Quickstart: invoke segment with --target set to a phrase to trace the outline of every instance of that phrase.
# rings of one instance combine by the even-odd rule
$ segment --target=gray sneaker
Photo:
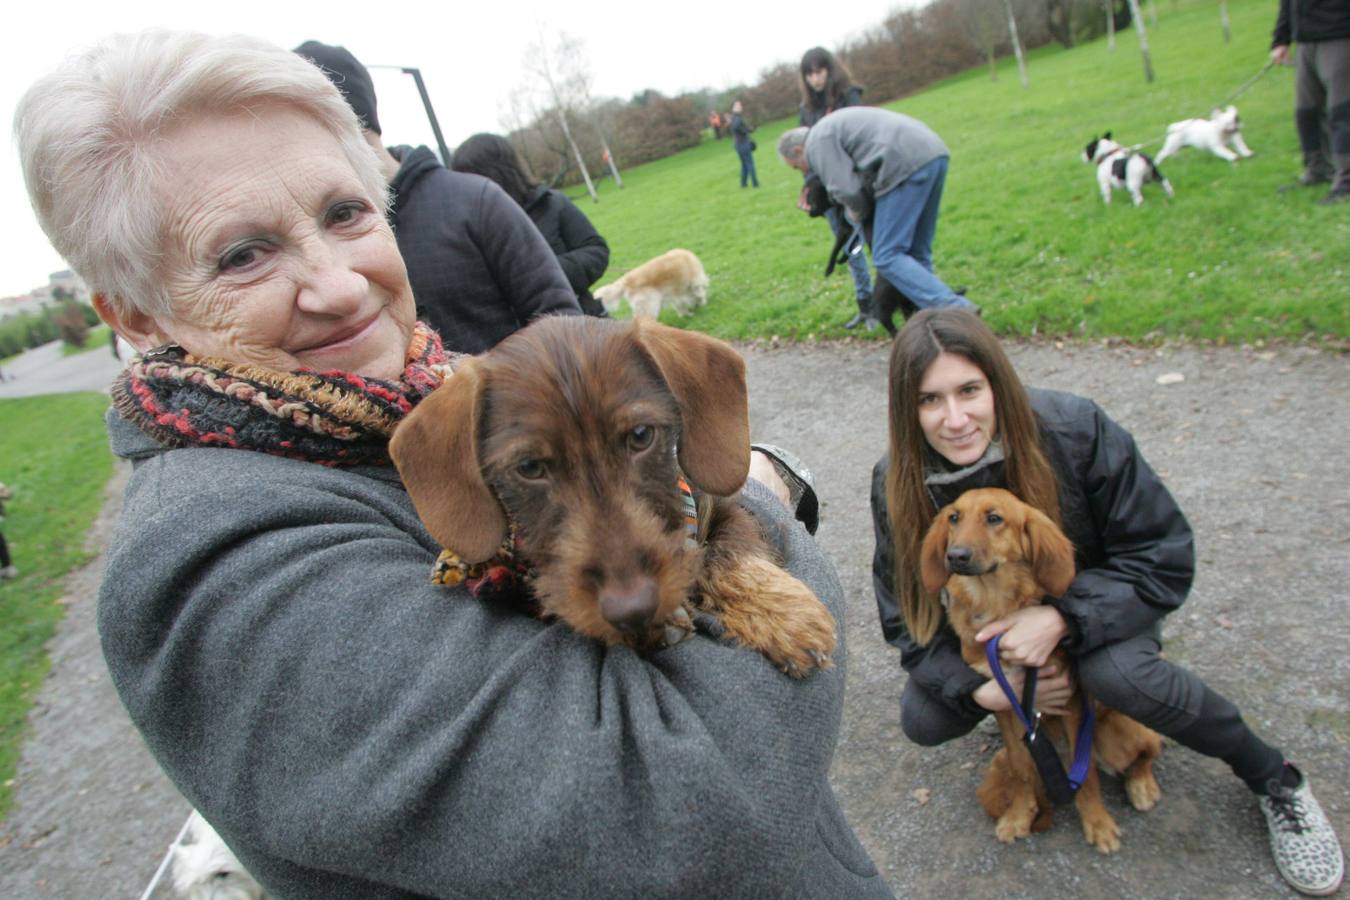
[[[1300,782],[1296,788],[1286,788],[1276,779],[1270,782],[1268,794],[1259,798],[1259,805],[1268,826],[1273,854],[1279,871],[1288,884],[1303,894],[1325,896],[1334,893],[1343,881],[1344,867],[1342,849],[1329,821],[1310,790],[1307,778],[1300,773]]]
[[[19,573],[16,567],[12,565],[10,565],[0,569],[0,578],[9,579],[17,577]]]

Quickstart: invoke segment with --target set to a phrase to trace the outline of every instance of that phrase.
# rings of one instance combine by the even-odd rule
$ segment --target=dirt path
[[[1350,497],[1344,471],[1350,427],[1350,364],[1346,357],[1304,350],[1137,350],[1121,346],[1024,344],[1012,348],[1014,362],[1028,383],[1091,395],[1134,433],[1151,463],[1164,474],[1196,529],[1200,571],[1190,601],[1167,622],[1167,654],[1204,674],[1211,685],[1237,702],[1257,731],[1280,745],[1311,774],[1319,798],[1342,836],[1350,837],[1350,628],[1344,600],[1350,577]],[[1073,812],[1061,814],[1052,830],[1010,847],[999,844],[973,793],[992,749],[980,733],[939,748],[918,748],[900,734],[897,703],[902,680],[897,654],[880,637],[870,585],[872,538],[867,502],[869,472],[885,441],[885,348],[878,343],[783,349],[748,348],[754,437],[790,446],[815,470],[824,507],[819,539],[836,564],[850,597],[848,699],[833,775],[848,815],[897,894],[983,898],[1176,897],[1232,898],[1293,896],[1274,871],[1256,804],[1222,765],[1169,745],[1158,769],[1165,798],[1151,814],[1129,811],[1117,783],[1108,778],[1106,799],[1122,825],[1124,848],[1114,857],[1101,857],[1083,842]],[[0,834],[0,897],[138,897],[188,810],[145,753],[107,683],[93,632],[93,594],[100,573],[97,563],[70,580],[68,617],[52,647],[53,671],[43,688],[17,778],[16,805]],[[94,534],[102,537],[117,504],[111,500]],[[1185,381],[1161,387],[1157,376],[1181,372]]]

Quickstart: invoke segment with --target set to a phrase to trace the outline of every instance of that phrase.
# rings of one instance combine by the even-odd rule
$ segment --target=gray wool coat
[[[701,635],[647,658],[581,638],[561,624],[542,622],[428,582],[437,551],[392,468],[340,470],[248,451],[208,448],[162,450],[133,426],[110,413],[111,445],[134,469],[100,593],[98,623],[106,660],[123,703],[161,766],[273,895],[282,898],[509,897],[890,897],[890,892],[842,815],[827,776],[840,725],[845,661],[842,643],[833,668],[800,681],[787,678],[757,654]],[[827,603],[842,627],[843,597],[835,573],[812,539],[760,485],[751,482],[742,502],[778,535],[791,568]]]

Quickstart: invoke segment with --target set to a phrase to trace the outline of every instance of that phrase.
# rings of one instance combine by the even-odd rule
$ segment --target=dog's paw
[[[814,671],[831,667],[831,658],[837,646],[836,623],[832,615],[807,586],[768,559],[747,555],[739,559],[734,567],[721,572],[709,587],[716,597],[706,598],[718,611],[727,636],[739,643],[760,652],[782,671],[794,678],[802,678]]]
[[[1087,842],[1096,847],[1098,851],[1104,854],[1113,853],[1120,849],[1119,826],[1106,810],[1103,808],[1088,815],[1084,815],[1082,821],[1084,834]]]
[[[996,825],[996,836],[1001,842],[1012,843],[1019,838],[1030,836],[1031,830],[1031,824],[1033,816],[1027,815],[1025,810],[1017,810],[1019,811],[1006,813],[1000,817]]]
[[[1145,772],[1129,776],[1126,780],[1125,787],[1126,793],[1130,803],[1136,810],[1143,811],[1151,810],[1161,798],[1161,790],[1150,768]]]

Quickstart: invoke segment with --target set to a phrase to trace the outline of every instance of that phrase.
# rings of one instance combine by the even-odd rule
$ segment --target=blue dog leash
[[[1020,701],[1004,673],[998,653],[998,645],[1002,635],[997,635],[986,643],[986,654],[993,676],[1011,703],[1012,708],[1025,728],[1023,740],[1037,767],[1052,804],[1060,805],[1070,802],[1086,778],[1091,762],[1095,716],[1092,702],[1085,694],[1083,698],[1084,709],[1075,745],[1075,757],[1070,771],[1066,774],[1052,741],[1039,733],[1041,714],[1033,708],[1039,671],[1034,668],[1027,668],[1024,682],[1023,695]]]

